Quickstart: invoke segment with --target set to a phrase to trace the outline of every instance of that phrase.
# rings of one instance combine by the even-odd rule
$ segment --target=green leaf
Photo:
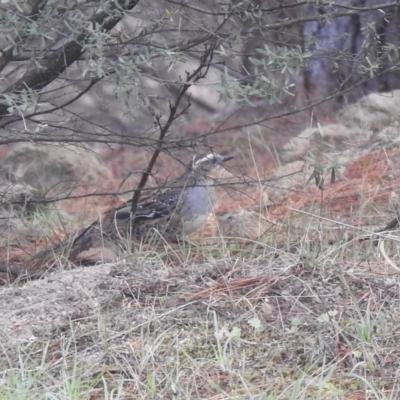
[[[253,317],[247,321],[249,325],[253,327],[256,330],[260,330],[264,327],[263,326],[259,318],[257,317]]]
[[[355,356],[353,357],[360,358],[361,358],[363,354],[360,350],[355,350],[351,353]]]

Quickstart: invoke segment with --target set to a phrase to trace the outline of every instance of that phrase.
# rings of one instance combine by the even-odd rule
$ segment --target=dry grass
[[[387,206],[398,187],[398,125],[392,125],[377,133],[371,141],[366,130],[356,147],[334,137],[314,147],[318,162],[324,162],[325,152],[332,146],[339,146],[344,161],[340,179],[320,190],[311,183],[305,186],[312,171],[308,164],[299,168],[299,163],[283,166],[274,176],[287,174],[287,180],[275,182],[277,191],[267,187],[271,199],[265,212],[265,189],[261,181],[273,167],[267,148],[252,148],[240,162],[253,159],[255,168],[244,175],[260,182],[245,188],[254,198],[237,196],[232,203],[219,205],[203,233],[184,243],[155,250],[143,247],[135,250],[127,243],[121,260],[114,263],[100,262],[95,266],[74,268],[63,260],[59,260],[60,268],[39,281],[16,282],[0,288],[0,400],[60,399],[174,399],[245,400],[310,399],[400,399],[400,280],[397,266],[400,262],[399,239],[396,233],[376,246],[370,241],[357,241],[364,232],[351,229],[335,221],[373,231],[393,218]],[[229,132],[234,145],[245,144],[247,136],[238,132]],[[378,124],[370,123],[371,129],[387,122],[384,114]],[[367,110],[371,108],[378,101],[370,97]],[[388,124],[397,118],[393,107]],[[359,121],[363,120],[358,111],[353,126]]]
[[[309,399],[394,399],[399,397],[400,285],[397,273],[383,259],[379,249],[368,242],[363,244],[356,241],[328,245],[323,236],[324,227],[307,215],[296,220],[299,227],[280,227],[256,241],[223,240],[208,246],[183,245],[165,248],[164,252],[141,251],[126,254],[126,259],[116,263],[56,272],[39,281],[15,283],[0,290],[0,300],[3,305],[1,318],[0,399]],[[393,262],[399,262],[400,252],[386,240],[386,250]]]

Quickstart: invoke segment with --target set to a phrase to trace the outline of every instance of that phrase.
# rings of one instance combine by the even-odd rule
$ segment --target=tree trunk
[[[300,105],[311,104],[324,100],[330,96],[336,96],[331,100],[317,106],[317,112],[327,115],[332,115],[345,104],[353,102],[360,97],[372,92],[389,91],[400,87],[400,74],[397,66],[399,65],[400,17],[399,6],[385,8],[384,12],[377,9],[366,12],[358,12],[353,15],[324,20],[324,14],[346,10],[340,7],[319,7],[315,5],[309,5],[306,14],[318,16],[318,21],[306,22],[303,27],[303,50],[312,52],[312,58],[300,84],[303,85],[304,95],[300,101]],[[376,0],[337,0],[336,4],[345,5],[353,7],[366,8],[377,5]],[[381,0],[379,4],[389,4],[391,0]]]

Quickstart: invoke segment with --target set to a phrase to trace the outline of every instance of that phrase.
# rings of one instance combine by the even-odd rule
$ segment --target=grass
[[[399,265],[400,255],[396,241],[385,240],[386,259],[379,247],[369,242],[345,241],[336,226],[313,216],[292,212],[283,226],[267,230],[264,236],[256,240],[220,239],[201,246],[188,242],[154,251],[145,247],[134,250],[128,240],[122,250],[125,257],[117,263],[65,270],[64,260],[59,259],[60,268],[39,281],[14,283],[0,287],[0,400],[30,399],[175,399],[245,400],[310,399],[399,399],[399,377],[400,309],[398,272],[387,260]],[[332,188],[327,183],[322,206],[314,202],[316,193],[304,187],[312,170],[306,164],[284,167],[276,173],[280,179],[267,188],[272,198],[285,198],[288,190],[292,190],[290,206],[329,218],[339,210],[341,219],[350,214],[358,224],[374,218],[381,224],[386,212],[376,213],[398,186],[396,161],[398,153],[368,158],[349,167],[345,177]],[[260,206],[264,204],[264,175],[259,167],[268,170],[277,151],[283,136],[298,129],[285,122],[285,130],[268,127],[266,132],[259,123],[249,128],[247,148],[241,132],[229,131],[229,142],[242,156],[242,167],[253,161],[259,188],[247,184],[239,187],[246,194],[260,193]],[[73,225],[55,210],[42,210],[21,221],[37,237],[52,238],[74,230]],[[348,135],[352,144],[339,145],[333,132],[327,139],[344,158],[354,158],[361,143],[364,155],[368,139],[352,128]],[[3,246],[19,245],[19,225]],[[225,230],[245,231],[246,226],[238,226],[227,218]],[[279,216],[284,215],[278,201],[272,211]],[[141,170],[141,157],[136,157],[140,163],[128,169]],[[218,135],[219,143],[226,146],[226,137]],[[384,138],[378,136],[379,152]],[[266,222],[261,215],[257,224]],[[292,150],[306,150],[303,145]],[[238,180],[246,177],[236,173]]]
[[[186,399],[316,399],[395,399],[400,396],[399,367],[400,318],[399,279],[382,257],[378,247],[355,241],[330,245],[323,239],[328,227],[316,229],[307,215],[295,225],[306,227],[301,236],[298,228],[277,228],[257,241],[235,241],[231,239],[202,246],[186,243],[156,253],[143,247],[137,252],[127,250],[126,259],[117,263],[57,272],[40,281],[13,284],[0,289],[3,314],[0,318],[0,399]],[[392,262],[398,262],[399,254],[395,247],[385,246]]]

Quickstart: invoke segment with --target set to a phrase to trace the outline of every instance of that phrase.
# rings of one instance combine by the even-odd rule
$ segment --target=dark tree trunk
[[[332,115],[345,104],[352,102],[362,96],[372,92],[387,91],[400,88],[400,83],[399,60],[398,52],[400,41],[400,15],[399,6],[385,8],[384,12],[377,10],[355,13],[354,15],[324,20],[324,14],[345,10],[340,7],[318,7],[310,4],[306,14],[318,16],[318,21],[306,22],[303,27],[303,47],[305,51],[311,51],[313,55],[308,68],[303,75],[304,96],[302,100],[309,104],[320,101],[336,94],[334,99],[318,106],[318,111],[325,115]],[[337,0],[336,4],[347,5],[353,7],[365,8],[378,5],[375,0]],[[380,0],[379,4],[389,4],[391,0]],[[372,77],[371,65],[375,66]],[[390,68],[394,69],[386,73]]]

